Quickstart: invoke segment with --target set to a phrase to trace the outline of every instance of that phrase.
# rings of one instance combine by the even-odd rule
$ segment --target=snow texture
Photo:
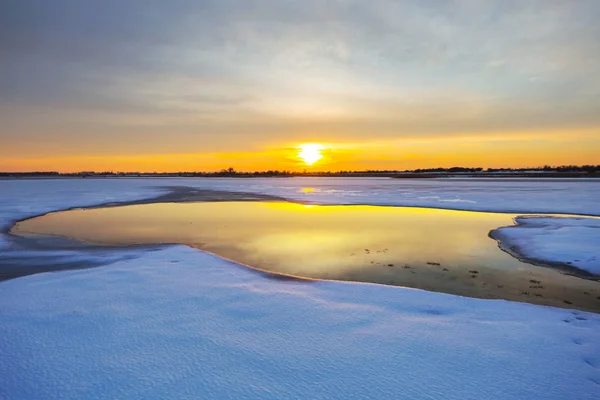
[[[204,178],[110,179],[0,180],[0,206],[13,206],[10,212],[20,216],[29,216],[37,212],[47,212],[59,207],[86,206],[103,202],[132,200],[154,196],[164,192],[166,186],[184,186],[207,189],[267,194],[319,204],[364,204],[430,207],[463,210],[521,213],[556,213],[593,215],[600,216],[600,179],[560,179],[546,178],[537,180],[512,178],[508,179],[405,179],[371,178],[233,178],[226,179]],[[44,205],[40,205],[37,197],[44,194]],[[11,201],[15,196],[21,199],[20,204]]]
[[[240,179],[220,180],[214,183],[219,189],[258,192],[321,204],[362,204],[430,207],[461,210],[521,213],[555,213],[593,215],[600,216],[600,179],[520,179],[516,178],[508,179],[495,178],[491,179],[401,179],[376,178],[293,178],[289,179]],[[312,191],[304,191],[309,187]]]
[[[180,399],[304,398],[339,399],[405,398],[416,399],[597,399],[600,394],[600,315],[503,301],[481,300],[402,288],[366,284],[285,281],[270,279],[213,256],[180,245],[101,268],[30,276],[2,283],[0,293],[2,331],[0,346],[1,399],[105,399],[109,398]]]
[[[596,275],[600,275],[600,219],[586,218],[579,218],[528,216],[522,216],[515,219],[516,226],[500,228],[494,231],[494,236],[499,239],[502,247],[524,258],[545,262],[566,264],[589,272]]]
[[[26,267],[29,273],[47,269],[47,265],[52,265],[55,270],[69,269],[105,265],[116,261],[135,257],[139,254],[134,251],[86,249],[76,250],[64,248],[58,243],[48,249],[24,246],[21,241],[1,231],[9,229],[15,221],[49,212],[74,207],[90,206],[103,203],[135,200],[157,196],[168,191],[156,180],[105,179],[97,180],[73,179],[36,179],[34,180],[0,180],[0,267],[4,276],[19,275],[18,270]]]
[[[404,288],[335,282],[302,282],[273,279],[199,251],[182,246],[128,250],[31,250],[6,235],[0,235],[0,266],[11,261],[87,265],[109,263],[102,268],[39,274],[0,283],[0,399],[95,399],[302,398],[323,399],[370,398],[453,399],[596,399],[600,397],[600,315],[497,300],[480,300]],[[192,180],[187,179],[107,180],[54,180],[0,181],[0,226],[6,228],[16,220],[57,209],[150,197],[164,192],[159,186],[185,186],[266,193],[325,203],[360,203],[434,206],[448,203],[448,208],[518,210],[599,214],[597,182],[508,182],[304,179]],[[316,189],[309,194],[301,190],[307,186]]]

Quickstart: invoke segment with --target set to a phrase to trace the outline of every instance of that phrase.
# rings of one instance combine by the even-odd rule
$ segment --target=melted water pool
[[[521,262],[498,248],[496,241],[488,237],[489,231],[502,226],[512,225],[516,215],[403,207],[351,206],[314,206],[280,202],[219,202],[215,203],[163,203],[92,209],[82,209],[53,213],[19,223],[12,231],[18,234],[58,235],[106,245],[181,243],[214,253],[252,267],[277,273],[309,278],[360,281],[406,286],[475,297],[499,298],[565,306],[570,303],[586,309],[600,309],[599,283],[565,275],[554,270]]]

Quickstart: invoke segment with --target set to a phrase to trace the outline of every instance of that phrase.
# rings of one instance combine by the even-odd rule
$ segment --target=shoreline
[[[249,262],[248,257],[231,250],[216,249],[209,246],[177,240],[155,242],[125,243],[91,243],[80,238],[74,239],[66,236],[65,241],[70,241],[75,246],[91,246],[98,250],[113,248],[121,248],[138,249],[142,247],[153,248],[174,244],[181,244],[219,256],[244,267],[248,267],[270,279],[279,279],[305,281],[326,280],[359,282],[408,287],[469,297],[495,299],[501,299],[567,308],[574,308],[595,312],[600,312],[600,289],[597,278],[566,273],[544,263],[540,264],[524,261],[531,266],[531,270],[521,271],[500,271],[488,268],[477,268],[475,272],[431,260],[404,266],[402,261],[393,260],[389,269],[374,266],[345,274],[323,273],[311,276],[304,274],[292,274],[279,271],[277,266],[266,263]],[[272,196],[232,192],[209,191],[186,188],[180,188],[154,198],[118,203],[113,202],[86,208],[76,207],[68,210],[90,210],[132,205],[149,205],[162,203],[209,202],[255,202],[274,201],[295,204],[290,201]],[[9,230],[12,237],[29,242],[35,248],[35,242],[45,238],[37,236],[33,242],[30,238],[19,236],[19,223],[40,217],[36,216],[19,221]],[[488,235],[502,251],[513,257],[515,256],[501,247],[499,241],[492,236],[492,230]],[[44,215],[60,213],[56,211]]]
[[[293,202],[280,197],[254,193],[199,189],[183,186],[158,186],[157,188],[165,190],[165,193],[142,199],[100,203],[88,206],[75,206],[32,215],[19,219],[9,220],[0,227],[0,234],[10,243],[14,243],[19,250],[34,251],[60,250],[73,251],[85,251],[87,255],[111,251],[116,249],[122,250],[125,246],[100,246],[79,241],[69,238],[57,236],[44,236],[26,237],[15,235],[11,231],[18,223],[55,213],[83,209],[94,209],[160,203],[211,202],[240,201],[272,201]],[[71,263],[45,264],[41,265],[29,262],[29,257],[24,256],[11,258],[12,263],[0,269],[0,282],[41,273],[48,273],[99,267],[109,265],[113,261],[108,261],[101,263],[94,262],[89,267],[75,266]],[[155,249],[169,244],[134,246],[133,250],[142,248]]]
[[[515,258],[529,264],[549,267],[561,271],[566,274],[586,279],[600,281],[600,275],[596,274],[581,267],[578,267],[569,262],[554,261],[540,257],[531,256],[527,255],[528,251],[522,246],[513,242],[516,240],[506,233],[506,229],[512,229],[519,228],[524,229],[527,225],[525,221],[529,218],[545,218],[552,219],[569,218],[567,217],[552,215],[519,215],[514,220],[514,224],[509,226],[499,227],[489,232],[488,236],[493,239],[496,240],[500,249]],[[579,216],[571,216],[570,218],[579,218]],[[590,218],[596,220],[599,218]]]

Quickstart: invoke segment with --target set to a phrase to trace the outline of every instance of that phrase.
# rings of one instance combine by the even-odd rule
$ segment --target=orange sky
[[[312,165],[308,165],[300,158],[298,144],[275,146],[260,151],[240,152],[149,154],[104,156],[90,155],[26,158],[6,157],[0,160],[0,170],[8,171],[49,170],[63,172],[86,171],[144,171],[148,172],[215,171],[231,167],[241,171],[259,171],[271,169],[298,171],[327,171],[379,169],[407,169],[460,166],[473,167],[531,167],[547,165],[600,164],[599,153],[600,140],[576,137],[572,139],[567,134],[558,134],[547,138],[519,136],[515,139],[505,140],[497,138],[483,139],[477,138],[412,140],[354,143],[323,143],[322,158]]]

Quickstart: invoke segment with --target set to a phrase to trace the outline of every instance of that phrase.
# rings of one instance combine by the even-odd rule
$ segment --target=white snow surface
[[[600,276],[600,219],[586,218],[551,217],[531,216],[522,216],[516,218],[517,225],[498,229],[495,231],[501,240],[502,246],[509,249],[513,248],[521,256],[531,259],[567,264]]]
[[[417,290],[376,285],[329,282],[294,282],[273,280],[207,254],[180,245],[101,268],[37,275],[8,281],[0,284],[1,323],[0,352],[2,356],[0,398],[5,399],[272,399],[376,399],[393,398],[422,399],[597,399],[600,394],[600,315],[504,301],[479,300]]]
[[[155,180],[79,179],[33,179],[31,180],[0,180],[0,268],[7,270],[20,268],[25,264],[29,267],[43,266],[50,264],[60,269],[102,265],[138,256],[135,251],[111,251],[95,252],[64,249],[60,251],[24,248],[12,238],[1,231],[9,228],[15,221],[49,212],[74,207],[90,206],[102,203],[135,200],[157,196],[168,191],[158,187],[163,185]]]
[[[379,178],[309,178],[248,179],[184,180],[193,186],[235,191],[257,192],[321,204],[363,204],[432,207],[449,209],[500,212],[531,213],[558,213],[596,215],[600,216],[600,179],[556,179],[548,178],[535,180],[514,178],[510,179],[401,179]],[[311,191],[305,191],[308,187]]]
[[[552,213],[600,215],[600,179],[560,179],[546,178],[537,180],[512,178],[474,179],[401,179],[379,178],[298,178],[231,178],[225,179],[205,178],[91,179],[6,180],[0,180],[0,205],[17,195],[21,200],[18,205],[11,203],[18,215],[27,215],[38,211],[43,207],[43,212],[52,211],[56,206],[64,207],[92,205],[102,202],[132,200],[152,196],[164,191],[163,186],[184,186],[208,189],[269,194],[319,204],[363,204],[432,207],[462,210],[525,213]],[[35,196],[44,195],[44,206],[40,205]]]
[[[32,275],[0,283],[0,399],[195,399],[296,398],[326,399],[369,398],[450,399],[598,399],[600,395],[600,315],[506,301],[473,299],[406,288],[336,282],[297,282],[272,279],[219,258],[181,245],[144,250],[111,250],[106,257],[110,264],[99,268]],[[421,205],[456,198],[451,207],[484,207],[483,201],[504,192],[505,207],[548,208],[548,212],[576,212],[598,214],[598,207],[592,200],[598,189],[598,183],[561,182],[533,184],[530,191],[512,181],[480,193],[481,186],[497,184],[473,182],[472,194],[461,181],[462,192],[444,182],[387,183],[383,180],[262,179],[234,180],[56,180],[0,181],[0,226],[7,227],[15,220],[57,209],[154,196],[161,191],[155,187],[174,185],[277,194],[322,202],[389,204],[433,195],[439,198],[419,200]],[[5,247],[0,252],[6,259],[24,257],[53,261],[55,256],[85,265],[105,256],[85,251],[39,251],[18,247],[9,237],[0,235]],[[316,191],[305,195],[302,187],[314,187]],[[489,200],[496,207],[502,207],[501,200]]]

